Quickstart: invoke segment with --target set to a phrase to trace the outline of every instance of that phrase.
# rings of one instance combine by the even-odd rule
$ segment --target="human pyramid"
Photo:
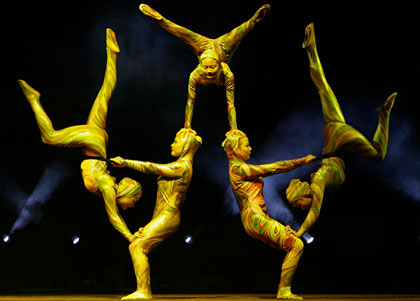
[[[57,131],[40,103],[40,93],[22,80],[18,80],[23,92],[31,106],[44,143],[61,147],[81,147],[86,157],[81,164],[81,173],[87,190],[103,198],[109,220],[114,228],[128,241],[137,283],[136,291],[121,299],[151,299],[150,268],[147,255],[164,240],[176,232],[180,224],[181,211],[192,176],[194,155],[202,143],[202,139],[191,127],[197,85],[225,85],[230,129],[222,145],[228,158],[230,182],[240,210],[241,218],[245,231],[252,237],[258,239],[271,246],[286,252],[281,271],[281,276],[277,294],[277,299],[303,299],[291,292],[292,281],[305,245],[300,238],[316,221],[320,213],[325,189],[339,187],[344,181],[345,162],[341,156],[344,152],[356,154],[370,160],[383,160],[387,151],[389,116],[397,93],[392,94],[377,110],[379,118],[378,127],[371,142],[361,133],[346,123],[337,100],[326,80],[317,51],[313,23],[306,27],[303,47],[307,52],[310,64],[310,75],[319,93],[324,119],[324,145],[321,156],[308,155],[302,158],[259,165],[246,164],[251,152],[248,138],[237,126],[234,102],[234,76],[228,64],[240,41],[267,15],[271,8],[268,4],[261,7],[250,19],[226,34],[216,39],[210,39],[170,21],[146,4],[141,4],[139,8],[143,14],[157,21],[161,27],[188,45],[198,57],[199,65],[190,73],[184,127],[177,133],[171,148],[171,155],[177,158],[174,162],[164,164],[125,159],[121,157],[108,158],[106,150],[108,142],[106,123],[108,104],[116,84],[116,58],[120,50],[114,32],[106,28],[106,46],[107,60],[104,81],[92,107],[86,124],[71,126]],[[292,179],[285,193],[290,205],[309,211],[300,228],[296,231],[271,218],[268,214],[263,195],[263,177],[286,172],[307,164],[311,164],[320,159],[319,169],[311,175],[311,183],[302,182],[298,179]],[[130,168],[146,174],[158,175],[156,204],[151,221],[135,233],[131,233],[119,212],[117,204],[124,210],[133,207],[142,194],[141,184],[131,178],[123,178],[118,184],[108,170],[108,164],[122,168]]]

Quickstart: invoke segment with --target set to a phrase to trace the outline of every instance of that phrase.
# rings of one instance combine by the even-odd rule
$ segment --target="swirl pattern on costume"
[[[306,28],[305,32],[306,36],[303,45],[308,54],[311,78],[316,87],[320,97],[323,116],[325,123],[323,132],[324,140],[323,155],[335,155],[339,156],[344,154],[351,153],[355,154],[372,161],[379,161],[384,159],[387,150],[388,142],[389,119],[391,110],[395,101],[396,93],[391,94],[383,104],[377,109],[379,120],[372,142],[367,139],[364,135],[354,128],[346,123],[339,104],[333,92],[326,79],[318,54],[315,39],[313,24],[309,24]],[[345,165],[343,160],[337,157],[333,157],[323,160],[318,170],[311,175],[311,190],[312,204],[308,214],[297,233],[300,238],[316,221],[320,214],[325,189],[338,188],[345,180]],[[289,202],[293,203],[300,198],[308,197],[306,196],[298,196],[292,191],[296,189],[297,179],[293,179],[290,183],[288,188],[290,196]]]
[[[241,40],[255,27],[256,23],[266,16],[271,7],[268,4],[263,6],[247,21],[225,34],[216,39],[212,39],[196,33],[165,18],[159,13],[147,5],[141,4],[139,8],[142,13],[156,20],[162,28],[188,45],[197,56],[199,61],[199,64],[190,75],[188,87],[188,97],[185,112],[184,128],[191,128],[192,117],[196,94],[196,84],[205,85],[213,84],[226,86],[226,97],[228,108],[228,117],[230,129],[237,129],[236,112],[234,105],[234,77],[228,65]],[[203,56],[213,58],[219,66],[219,70],[209,77],[204,75],[202,68],[200,66]]]
[[[156,203],[151,221],[145,227],[141,227],[134,235],[136,239],[131,243],[129,248],[132,259],[137,281],[137,290],[126,298],[143,296],[151,299],[150,276],[150,269],[147,256],[150,252],[164,240],[175,233],[179,227],[181,219],[181,209],[185,199],[187,191],[191,181],[193,169],[193,156],[201,144],[201,138],[191,129],[181,129],[177,134],[174,143],[182,143],[182,150],[178,159],[174,162],[166,164],[162,164],[142,161],[130,160],[118,158],[124,162],[124,166],[146,174],[158,175]]]
[[[97,156],[107,158],[106,150],[108,142],[108,136],[105,129],[109,101],[116,84],[116,60],[119,49],[116,39],[115,34],[111,29],[106,28],[106,48],[107,58],[105,74],[102,86],[93,104],[86,124],[82,125],[71,126],[60,130],[55,130],[51,121],[40,103],[40,93],[32,88],[24,80],[19,80],[19,83],[25,96],[29,102],[34,113],[36,121],[40,130],[42,141],[47,144],[62,147],[81,147],[87,156]],[[127,240],[131,239],[132,235],[118,211],[116,199],[116,188],[115,178],[111,177],[107,169],[107,163],[99,160],[88,159],[81,162],[81,171],[85,186],[87,190],[95,194],[103,197],[105,203],[105,207],[109,220],[115,229],[121,233]],[[137,194],[141,195],[141,190],[136,190]]]
[[[203,52],[209,49],[215,50],[218,54],[221,62],[229,63],[241,40],[252,31],[255,26],[257,18],[260,20],[267,14],[270,9],[270,5],[267,4],[263,6],[255,13],[253,17],[243,23],[229,32],[221,36],[216,39],[212,39],[194,32],[167,19],[155,11],[153,12],[160,15],[158,18],[147,13],[151,8],[144,4],[140,6],[140,11],[146,15],[155,19],[162,28],[188,45],[197,56],[199,58]]]
[[[262,178],[268,176],[290,171],[303,165],[307,158],[282,161],[261,165],[255,165],[247,164],[241,157],[239,153],[239,139],[246,137],[244,133],[240,131],[232,131],[226,134],[227,138],[222,144],[229,160],[229,169],[230,183],[241,213],[241,218],[243,226],[247,234],[273,247],[287,252],[286,256],[283,262],[279,289],[288,289],[289,293],[295,271],[303,251],[303,244],[300,239],[288,233],[283,225],[277,221],[269,217],[263,194],[263,189],[264,183]]]

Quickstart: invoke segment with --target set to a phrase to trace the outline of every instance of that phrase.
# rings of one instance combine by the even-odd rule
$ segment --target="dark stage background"
[[[347,121],[371,138],[377,126],[376,108],[393,92],[399,92],[391,116],[388,154],[384,162],[376,163],[353,157],[347,159],[346,182],[340,190],[327,194],[320,218],[310,233],[315,241],[306,245],[294,282],[294,291],[301,293],[419,293],[420,215],[418,93],[419,71],[416,8],[397,3],[363,4],[339,2],[332,6],[316,3],[272,1],[148,1],[150,5],[172,21],[212,38],[222,35],[249,18],[266,2],[272,5],[272,11],[239,46],[230,64],[234,74],[238,127],[248,134],[253,150],[252,163],[265,163],[320,153],[322,148],[322,118],[319,97],[310,78],[306,52],[301,47],[306,25],[314,21],[318,49],[328,80],[340,102]],[[102,200],[86,191],[79,172],[81,150],[57,148],[43,144],[31,110],[18,85],[17,79],[24,79],[42,94],[41,101],[57,129],[84,123],[102,82],[105,68],[105,28],[115,30],[121,51],[117,62],[118,82],[109,106],[107,129],[109,136],[108,155],[163,163],[171,162],[170,147],[175,134],[183,125],[188,76],[197,64],[196,56],[181,42],[162,29],[158,24],[140,13],[137,1],[76,1],[66,2],[6,1],[2,19],[3,89],[1,126],[2,130],[0,200],[0,233],[5,235],[15,228],[10,243],[0,243],[0,293],[60,292],[65,293],[121,293],[134,291],[135,280],[127,243],[108,222]],[[183,218],[180,230],[149,255],[153,293],[275,293],[284,253],[269,247],[245,234],[228,185],[227,159],[220,145],[228,128],[224,88],[211,86],[198,89],[192,125],[205,142],[196,155],[193,178],[183,211]],[[309,166],[288,174],[277,175],[266,180],[266,199],[270,215],[286,224],[296,225],[304,216],[283,202],[285,189],[291,178],[308,176],[317,166]],[[111,173],[118,178],[129,175],[143,183],[144,195],[136,207],[122,213],[132,232],[148,223],[153,211],[156,189],[156,177],[110,167]],[[184,235],[194,235],[194,244],[184,243]],[[73,245],[70,241],[75,234],[81,238],[79,244]]]

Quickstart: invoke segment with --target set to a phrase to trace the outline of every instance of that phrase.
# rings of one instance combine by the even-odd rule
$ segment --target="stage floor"
[[[161,295],[157,294],[153,296],[153,301],[158,300],[184,300],[193,301],[226,300],[276,300],[275,295],[261,294],[208,294],[168,295]],[[118,300],[124,295],[60,295],[0,295],[0,301],[86,301],[103,301]],[[336,300],[355,301],[373,301],[380,300],[389,301],[393,300],[406,301],[420,301],[420,295],[344,295],[317,295],[303,294],[302,297],[306,300],[310,300],[314,301],[321,300],[332,301]]]

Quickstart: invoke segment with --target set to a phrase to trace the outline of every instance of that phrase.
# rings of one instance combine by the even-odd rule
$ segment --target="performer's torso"
[[[264,183],[262,177],[259,177],[245,180],[239,177],[231,174],[231,185],[238,205],[241,212],[244,210],[249,209],[256,213],[261,213],[266,214],[267,210],[266,205],[264,200],[263,191]]]
[[[164,211],[168,211],[174,214],[180,214],[182,206],[184,202],[187,190],[190,182],[191,176],[187,170],[184,175],[179,178],[175,179],[162,176],[159,176],[157,183],[158,189],[157,193],[156,204],[154,212],[154,216]]]

